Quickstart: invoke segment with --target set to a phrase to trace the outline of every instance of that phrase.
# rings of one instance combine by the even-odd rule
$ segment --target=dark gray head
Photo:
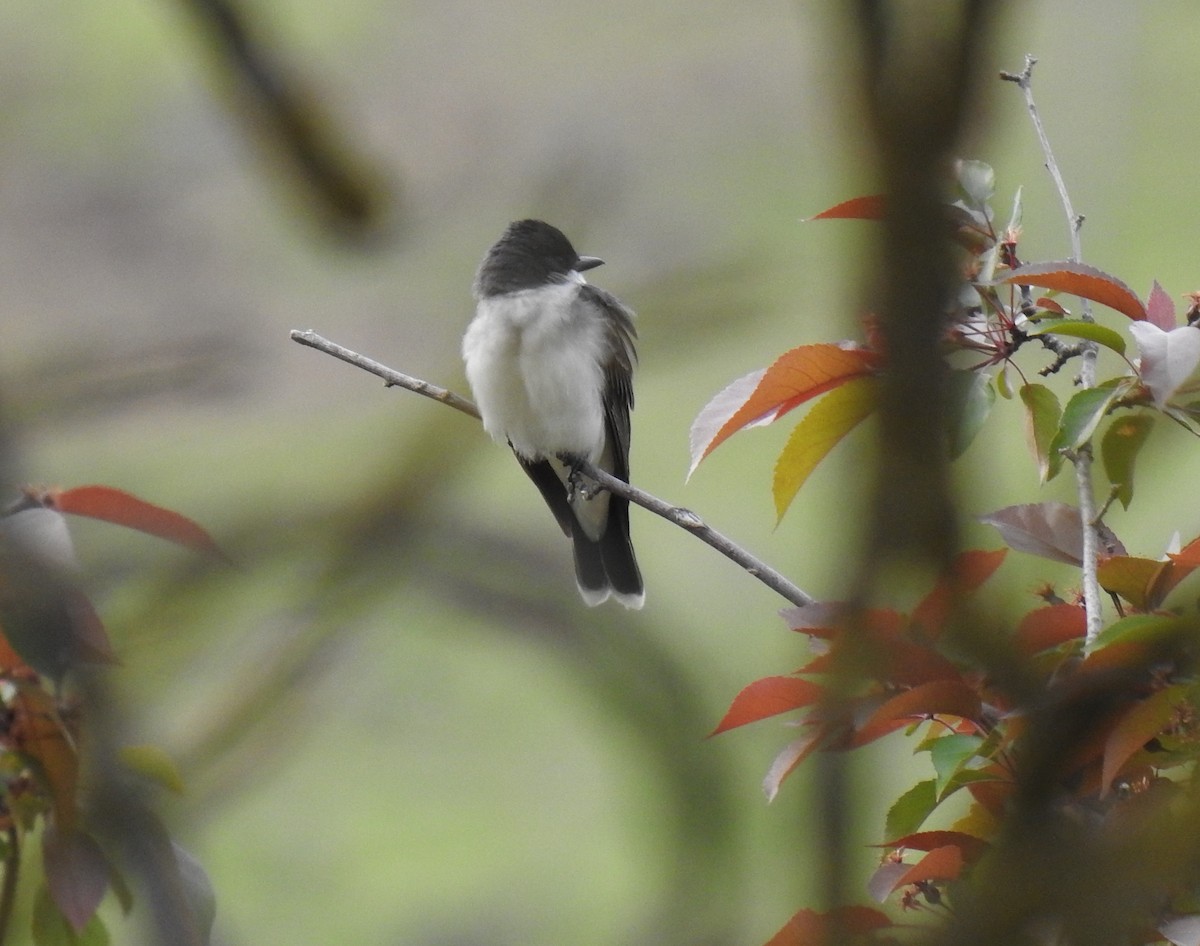
[[[601,265],[603,261],[593,257],[581,257],[564,234],[556,228],[539,220],[527,219],[511,223],[497,242],[489,249],[476,275],[474,290],[477,297],[482,298],[566,281],[572,272],[579,272]]]

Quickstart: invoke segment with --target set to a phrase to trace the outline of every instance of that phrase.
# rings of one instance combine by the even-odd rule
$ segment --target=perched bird
[[[542,221],[528,219],[511,223],[485,256],[475,278],[476,313],[464,336],[462,350],[468,379],[488,434],[509,445],[573,543],[577,585],[587,605],[598,605],[611,596],[630,609],[643,607],[644,587],[630,539],[628,501],[576,482],[574,468],[583,459],[627,482],[629,477],[630,414],[633,404],[632,377],[635,362],[633,312],[612,295],[585,282],[581,272],[603,264],[601,259],[579,255],[563,232]]]

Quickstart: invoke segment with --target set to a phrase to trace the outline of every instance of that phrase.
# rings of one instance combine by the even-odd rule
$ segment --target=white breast
[[[602,323],[573,305],[579,283],[569,282],[481,300],[462,343],[467,377],[489,434],[500,442],[509,442],[520,455],[533,459],[569,452],[596,460],[604,444],[603,361],[608,351]]]

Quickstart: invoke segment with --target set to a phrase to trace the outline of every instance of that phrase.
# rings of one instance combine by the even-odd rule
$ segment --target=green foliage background
[[[696,510],[821,597],[837,595],[852,553],[869,452],[857,436],[815,475],[774,532],[769,470],[786,432],[759,432],[721,450],[684,486],[689,421],[714,391],[793,345],[855,335],[869,225],[800,223],[837,200],[871,191],[835,4],[637,3],[257,3],[255,21],[332,115],[331,129],[387,184],[392,210],[376,237],[359,244],[324,235],[280,156],[241,123],[217,62],[184,6],[9,1],[0,13],[0,325],[0,382],[25,481],[54,484],[110,483],[197,518],[239,559],[237,572],[195,574],[184,554],[86,522],[77,534],[91,584],[124,662],[114,673],[135,738],[158,743],[180,759],[190,792],[166,803],[173,830],[213,874],[223,942],[463,943],[763,942],[812,892],[806,885],[807,789],[800,775],[769,808],[757,787],[782,733],[770,725],[702,742],[732,696],[749,679],[800,665],[802,648],[773,614],[781,602],[681,532],[635,512],[634,529],[649,592],[645,612],[587,611],[577,602],[560,535],[516,465],[463,418],[288,342],[288,329],[309,327],[400,369],[465,391],[458,353],[477,258],[510,218],[544,215],[609,264],[594,279],[639,309],[641,338],[633,464],[638,485]],[[1086,213],[1085,256],[1144,294],[1155,277],[1175,296],[1194,288],[1196,99],[1185,3],[1014,4],[994,66],[1019,70],[1025,51],[1038,55],[1037,96],[1078,209]],[[1001,195],[1025,185],[1026,255],[1066,256],[1068,236],[1015,89],[996,82],[981,101],[973,154],[997,167]],[[1004,407],[962,463],[967,513],[1067,494],[1038,493],[1013,406]],[[883,802],[913,780],[903,747],[883,746],[861,759],[864,844],[878,832]],[[1157,555],[1172,529],[1200,532],[1172,503],[1149,503],[1112,523],[1135,554]],[[1169,500],[1191,469],[1167,442],[1151,443],[1138,491]],[[1056,574],[1010,562],[1008,589]],[[976,544],[999,544],[983,528],[967,530]]]

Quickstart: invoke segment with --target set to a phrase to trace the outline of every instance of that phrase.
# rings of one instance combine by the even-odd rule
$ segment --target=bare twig
[[[695,512],[668,503],[601,470],[588,462],[580,467],[581,472],[603,488],[661,517],[685,530],[728,558],[791,603],[800,606],[813,603],[814,599],[777,571],[755,557],[731,540],[710,527]],[[312,331],[293,330],[290,334],[292,340],[330,355],[382,378],[389,387],[398,386],[438,401],[476,419],[480,417],[478,410],[472,402],[444,388],[394,370],[360,354],[336,344]]]
[[[1102,630],[1102,599],[1098,576],[1098,558],[1100,545],[1097,530],[1098,518],[1092,480],[1092,449],[1089,442],[1079,449],[1073,459],[1083,530],[1083,547],[1082,582],[1087,624],[1086,640],[1090,645]],[[1072,260],[1082,261],[1082,253],[1080,231],[1085,217],[1075,212],[1064,180],[1054,155],[1032,93],[1031,79],[1036,57],[1026,54],[1024,70],[1018,74],[1001,72],[1001,79],[1015,83],[1023,92],[1028,110],[1042,149],[1046,166],[1058,192],[1069,226]],[[1084,342],[1079,384],[1085,389],[1095,387],[1098,346],[1093,342]],[[1081,297],[1081,313],[1085,320],[1092,321],[1090,301]]]

